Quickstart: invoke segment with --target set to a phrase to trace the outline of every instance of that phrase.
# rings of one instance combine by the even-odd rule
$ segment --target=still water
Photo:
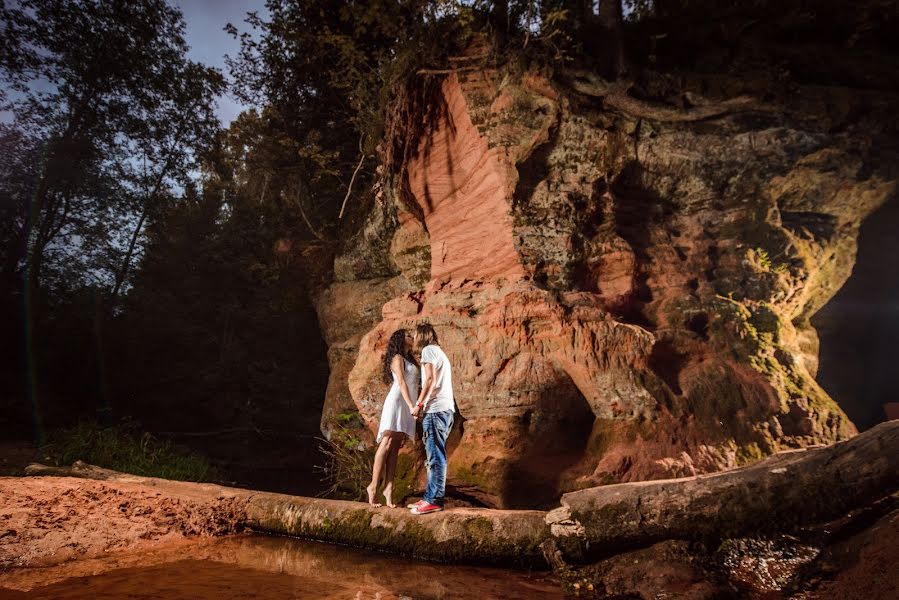
[[[201,600],[256,599],[264,600],[307,599],[396,600],[503,599],[508,600],[562,598],[561,587],[548,573],[533,573],[491,568],[442,565],[288,538],[249,536],[181,542],[147,551],[117,553],[104,558],[81,560],[53,567],[22,569],[0,574],[0,600],[35,599],[182,599]]]

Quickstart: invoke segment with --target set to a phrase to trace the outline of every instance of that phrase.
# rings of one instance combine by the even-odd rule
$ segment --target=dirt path
[[[152,546],[190,536],[207,536],[222,535],[235,532],[243,515],[241,502],[231,498],[201,499],[182,497],[136,483],[99,481],[61,477],[1,477],[0,482],[0,569],[27,566],[47,566],[75,558],[96,556],[114,550]]]

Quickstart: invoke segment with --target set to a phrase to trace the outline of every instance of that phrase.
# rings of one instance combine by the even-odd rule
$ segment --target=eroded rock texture
[[[320,296],[318,305],[332,368],[321,428],[329,435],[342,416],[355,410],[375,429],[386,387],[379,380],[381,354],[392,331],[426,320],[434,325],[454,366],[455,394],[462,419],[450,459],[450,480],[476,489],[488,502],[503,506],[541,505],[564,491],[604,483],[674,477],[729,468],[785,448],[825,443],[851,436],[856,428],[815,381],[819,343],[809,320],[845,282],[853,267],[859,223],[894,194],[896,174],[890,157],[862,127],[834,126],[800,98],[775,105],[736,95],[709,100],[688,92],[680,109],[640,100],[585,73],[554,78],[487,67],[443,80],[443,115],[430,128],[409,168],[411,188],[424,222],[383,190],[365,228],[336,261],[337,281]]]

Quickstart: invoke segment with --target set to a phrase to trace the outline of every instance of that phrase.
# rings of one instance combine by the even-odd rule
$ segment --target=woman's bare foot
[[[368,497],[368,501],[371,506],[378,507],[383,506],[380,504],[375,502],[375,497],[377,489],[377,484],[372,482],[366,489]]]
[[[391,508],[396,508],[396,504],[392,503],[392,484],[388,484],[384,489],[382,493],[385,499],[386,505]]]

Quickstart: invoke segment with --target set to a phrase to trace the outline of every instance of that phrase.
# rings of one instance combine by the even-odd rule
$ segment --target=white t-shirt
[[[454,411],[455,406],[452,388],[452,375],[450,363],[446,355],[440,347],[435,345],[428,345],[422,351],[421,359],[422,365],[422,390],[428,385],[427,371],[424,367],[425,363],[433,363],[436,383],[429,398],[425,398],[425,411],[429,413],[449,411]]]

